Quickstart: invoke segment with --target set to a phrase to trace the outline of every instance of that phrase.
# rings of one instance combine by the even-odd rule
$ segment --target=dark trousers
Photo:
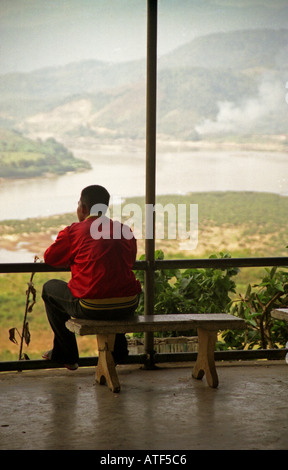
[[[101,320],[120,320],[133,316],[135,311],[136,307],[125,309],[102,311],[86,309],[79,304],[79,300],[73,296],[66,282],[61,280],[53,279],[45,283],[43,287],[42,296],[45,306],[48,319],[54,334],[54,339],[51,360],[61,363],[73,364],[78,362],[79,356],[75,334],[70,331],[66,328],[65,324],[71,317]],[[117,334],[115,341],[114,351],[113,355],[116,363],[128,355],[127,341],[124,334]]]

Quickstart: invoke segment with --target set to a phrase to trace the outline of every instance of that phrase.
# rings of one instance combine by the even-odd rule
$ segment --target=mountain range
[[[287,135],[287,122],[288,104],[285,99],[288,83],[288,30],[257,29],[212,34],[199,37],[158,59],[157,116],[157,130],[162,139],[195,140],[223,135],[232,138],[241,135]],[[118,64],[91,60],[38,70],[28,73],[0,74],[0,127],[16,129],[26,135],[36,137],[53,137],[64,140],[69,136],[75,139],[88,136],[99,140],[120,138],[141,139],[145,137],[146,103],[146,68],[145,59]]]

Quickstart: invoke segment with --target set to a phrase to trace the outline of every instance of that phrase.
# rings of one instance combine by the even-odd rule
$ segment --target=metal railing
[[[174,269],[203,268],[221,269],[234,268],[270,267],[277,266],[288,267],[288,257],[259,257],[254,258],[225,258],[193,259],[155,260],[153,264],[146,261],[136,261],[134,265],[134,270],[148,270],[153,273],[157,270]],[[284,359],[288,351],[285,347],[280,349],[237,350],[215,351],[215,360],[251,360],[262,359],[277,360]],[[56,268],[43,263],[0,263],[0,273],[22,273],[69,272],[70,268]],[[46,360],[22,360],[18,361],[0,362],[0,371],[25,370],[51,368],[59,368],[59,364],[45,361]],[[158,353],[154,354],[154,363],[195,361],[197,356],[197,352],[181,352],[179,353]],[[147,364],[148,354],[143,353],[130,356],[125,360],[125,364],[132,363]],[[97,365],[98,357],[82,357],[79,361],[79,366],[92,366]],[[150,295],[149,289],[145,289],[144,285],[145,297]]]
[[[252,257],[246,258],[239,257],[241,258],[206,258],[184,259],[154,260],[153,262],[136,260],[133,269],[138,270],[152,270],[152,271],[164,269],[178,269],[201,268],[225,269],[234,267],[238,268],[245,267],[249,268],[254,267],[270,267],[277,266],[288,267],[288,257]],[[5,273],[46,272],[69,272],[71,268],[59,268],[48,265],[44,263],[0,263],[0,273]]]

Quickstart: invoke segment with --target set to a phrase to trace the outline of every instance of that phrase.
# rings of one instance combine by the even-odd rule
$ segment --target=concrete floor
[[[162,364],[158,370],[149,371],[141,369],[139,365],[122,365],[117,367],[122,390],[119,394],[113,394],[106,386],[94,385],[94,368],[81,368],[74,372],[61,369],[0,373],[0,450],[7,450],[175,450],[232,450],[242,449],[253,450],[272,450],[288,449],[288,366],[285,361],[258,362],[216,364],[220,381],[218,389],[212,389],[207,386],[205,378],[200,382],[190,377],[193,364]]]

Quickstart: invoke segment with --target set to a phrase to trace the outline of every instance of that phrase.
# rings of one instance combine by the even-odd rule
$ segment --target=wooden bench
[[[288,321],[288,309],[284,308],[280,309],[276,309],[271,311],[271,316],[276,319],[284,321]]]
[[[192,376],[197,379],[202,379],[205,373],[208,386],[215,388],[218,386],[218,377],[215,365],[214,354],[218,330],[241,329],[245,328],[245,321],[229,314],[218,313],[216,314],[187,314],[144,316],[136,316],[130,320],[116,321],[101,321],[78,319],[72,318],[66,322],[66,327],[71,331],[81,336],[96,334],[98,345],[98,362],[96,368],[96,382],[100,384],[107,383],[108,387],[114,392],[120,392],[120,386],[112,354],[113,350],[116,333],[154,332],[177,331],[185,331],[193,329],[197,329],[198,333],[198,344],[199,348],[196,362],[193,368]]]

